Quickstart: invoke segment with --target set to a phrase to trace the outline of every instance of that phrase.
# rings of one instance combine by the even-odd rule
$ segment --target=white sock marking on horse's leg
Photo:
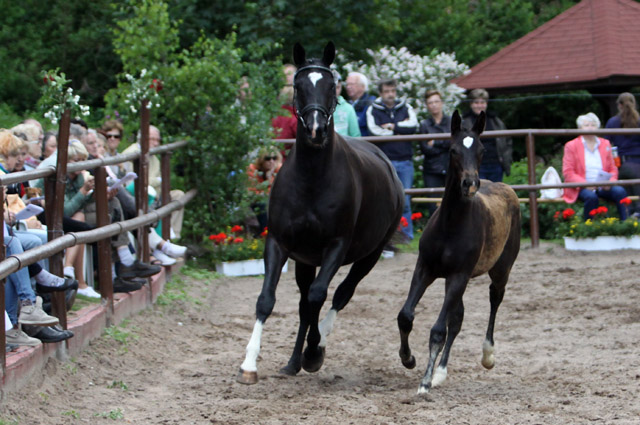
[[[432,380],[432,387],[435,387],[441,385],[446,380],[447,374],[447,368],[445,367],[438,366],[435,371]]]
[[[250,339],[248,344],[246,348],[246,356],[244,361],[241,366],[241,370],[248,372],[257,372],[257,360],[260,350],[261,336],[263,327],[263,323],[258,319],[255,323],[253,331]]]
[[[494,350],[494,346],[486,339],[483,344],[483,351],[482,364],[485,368],[490,369],[494,367],[495,363]]]
[[[327,313],[324,319],[319,323],[318,327],[321,337],[319,345],[321,347],[326,347],[327,342],[327,338],[330,334],[333,328],[335,320],[337,316],[337,311],[332,308]]]

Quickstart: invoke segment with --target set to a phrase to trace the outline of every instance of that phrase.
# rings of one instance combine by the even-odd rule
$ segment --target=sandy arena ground
[[[300,373],[296,378],[284,377],[277,372],[288,361],[297,329],[298,296],[292,269],[281,279],[274,313],[266,323],[259,365],[260,382],[255,386],[244,386],[234,382],[254,323],[254,307],[262,282],[259,277],[206,279],[182,276],[189,299],[173,290],[175,301],[140,314],[111,334],[93,342],[81,355],[66,362],[50,360],[43,374],[18,392],[4,398],[0,412],[0,424],[67,424],[120,422],[142,424],[516,424],[640,424],[640,259],[637,250],[606,253],[571,253],[556,245],[543,244],[538,250],[523,247],[513,271],[496,323],[496,367],[489,372],[480,365],[481,349],[489,313],[488,278],[482,277],[470,282],[465,295],[466,319],[452,350],[447,381],[424,397],[415,396],[418,384],[426,366],[428,333],[442,304],[443,281],[438,279],[426,293],[417,309],[411,343],[419,365],[413,370],[404,369],[398,357],[399,339],[395,318],[405,299],[417,254],[403,254],[380,262],[358,288],[350,304],[339,316],[328,344],[324,367],[316,374]],[[331,295],[338,280],[347,271],[343,268],[331,287]]]

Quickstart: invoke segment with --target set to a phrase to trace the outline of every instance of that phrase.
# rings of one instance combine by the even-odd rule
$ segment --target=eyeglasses
[[[111,138],[120,139],[121,137],[121,135],[119,134],[107,134],[105,135],[107,139]]]
[[[275,156],[268,156],[264,157],[265,162],[266,161],[274,160],[272,161],[274,161],[278,158]]]

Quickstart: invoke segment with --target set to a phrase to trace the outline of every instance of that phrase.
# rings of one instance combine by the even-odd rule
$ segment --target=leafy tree
[[[181,169],[180,181],[185,189],[198,188],[198,198],[186,208],[183,237],[198,242],[205,236],[226,225],[246,211],[247,197],[245,170],[251,157],[250,152],[271,141],[270,119],[277,109],[276,94],[282,77],[279,63],[262,60],[271,52],[254,45],[250,52],[237,47],[234,33],[223,39],[213,38],[201,35],[190,48],[180,48],[178,40],[178,23],[170,19],[167,6],[162,0],[131,0],[117,11],[122,15],[114,31],[115,49],[120,54],[125,77],[128,73],[132,78],[120,79],[118,87],[109,94],[109,107],[120,111],[131,110],[131,105],[124,102],[136,81],[133,76],[147,78],[147,72],[162,80],[162,108],[151,108],[152,121],[161,127],[166,140],[188,139],[189,145],[174,156]],[[245,81],[249,82],[249,92],[242,102],[238,99],[240,86]],[[128,126],[136,127],[138,121],[130,113]]]

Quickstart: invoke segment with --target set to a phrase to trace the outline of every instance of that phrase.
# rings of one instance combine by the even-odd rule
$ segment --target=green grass
[[[78,311],[83,308],[92,305],[99,304],[101,303],[101,299],[97,298],[92,298],[77,294],[73,305],[71,309],[71,311]]]
[[[80,417],[79,413],[74,410],[72,410],[63,412],[62,411],[62,415],[65,416],[69,416],[75,419],[79,419]]]
[[[19,425],[19,423],[17,419],[13,418],[10,419],[0,418],[0,425]]]
[[[128,386],[122,381],[113,381],[112,383],[107,386],[107,388],[111,389],[116,388],[123,389],[121,390],[126,391],[128,390]]]
[[[96,417],[100,417],[115,420],[124,419],[124,412],[119,408],[117,408],[117,409],[106,412],[95,413],[94,416]]]
[[[137,340],[138,336],[132,333],[133,330],[124,329],[128,325],[128,320],[124,320],[120,326],[111,326],[105,329],[105,333],[106,337],[120,343],[122,347],[121,348],[124,352],[128,351],[127,344],[132,340]]]

